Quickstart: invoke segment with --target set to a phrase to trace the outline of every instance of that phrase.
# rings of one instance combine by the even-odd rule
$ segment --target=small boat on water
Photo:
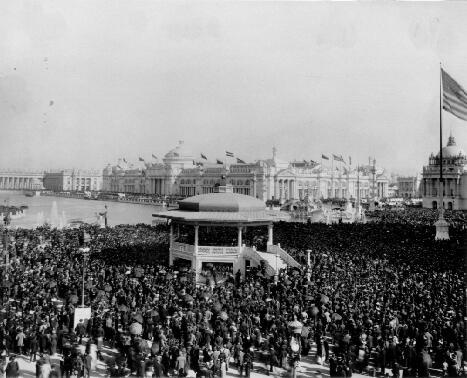
[[[24,193],[26,197],[31,197],[40,196],[40,191],[35,191],[29,190],[31,191],[25,191]]]

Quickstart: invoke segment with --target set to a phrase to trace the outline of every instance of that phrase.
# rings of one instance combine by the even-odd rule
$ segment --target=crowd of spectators
[[[187,376],[224,377],[230,367],[237,367],[241,374],[248,376],[255,362],[264,361],[270,371],[290,367],[294,360],[307,356],[329,368],[331,376],[349,376],[352,371],[367,372],[371,364],[378,373],[405,371],[405,376],[428,376],[430,367],[440,369],[447,377],[460,374],[465,354],[465,327],[464,266],[465,234],[463,226],[457,223],[451,229],[451,241],[434,241],[434,229],[424,213],[399,214],[400,221],[382,213],[375,215],[380,218],[368,224],[326,224],[277,223],[274,227],[274,241],[304,265],[302,269],[281,270],[277,283],[258,268],[253,268],[245,275],[225,269],[225,280],[219,285],[196,285],[193,273],[188,268],[167,267],[168,227],[143,225],[103,228],[88,226],[73,230],[60,230],[44,227],[33,230],[17,229],[9,232],[15,240],[11,248],[10,267],[4,275],[0,335],[2,351],[6,359],[1,365],[8,378],[18,375],[14,354],[28,357],[37,364],[37,377],[53,377],[90,374],[93,368],[92,358],[102,355],[103,343],[118,350],[118,357],[109,362],[109,376],[129,375],[162,377],[170,375]],[[74,311],[81,301],[83,263],[86,267],[85,286],[85,303],[93,309],[90,321],[74,326]],[[245,233],[245,242],[261,249],[268,238],[264,229],[252,228]],[[205,243],[236,242],[227,228],[203,234]],[[63,357],[60,364],[51,363],[49,358],[57,353]],[[82,252],[83,242],[90,248],[89,258],[85,259]],[[296,339],[301,349],[296,355],[291,348]],[[181,229],[181,237],[190,238],[189,229]],[[311,250],[311,265],[307,268],[307,250]],[[76,346],[85,342],[84,353]],[[83,232],[89,234],[90,240],[83,238]]]

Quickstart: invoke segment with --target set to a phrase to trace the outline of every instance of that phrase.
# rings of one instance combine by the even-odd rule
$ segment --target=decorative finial
[[[451,129],[450,135],[448,139],[447,147],[448,146],[456,146],[455,138],[452,135],[452,131]]]

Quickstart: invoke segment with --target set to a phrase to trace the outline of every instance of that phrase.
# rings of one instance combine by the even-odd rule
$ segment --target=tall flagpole
[[[439,156],[440,175],[439,180],[439,202],[438,206],[439,210],[439,216],[438,220],[435,224],[436,228],[436,233],[435,240],[449,240],[449,227],[448,223],[444,220],[444,189],[443,166],[443,157],[442,150],[443,146],[442,139],[442,115],[443,93],[442,68],[440,62],[440,91],[439,114],[439,119],[440,123],[439,136],[440,149]]]
[[[321,163],[320,167],[318,171],[318,188],[316,196],[317,198],[314,200],[319,201],[321,198],[321,189],[320,182],[321,174],[323,170],[323,162],[322,153],[321,155]]]
[[[332,154],[332,160],[331,177],[331,194],[330,198],[334,198],[334,154]]]
[[[358,163],[357,166],[357,196],[356,211],[358,218],[359,222],[361,220],[360,215],[360,181],[359,172],[360,168]]]

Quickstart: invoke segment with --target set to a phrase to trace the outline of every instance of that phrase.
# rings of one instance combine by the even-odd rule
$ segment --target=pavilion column
[[[273,245],[273,225],[272,223],[268,225],[268,238],[267,245]]]
[[[194,227],[195,231],[194,238],[194,253],[197,254],[198,252],[199,234],[199,225],[195,225]]]
[[[238,243],[239,253],[241,252],[242,242],[242,226],[238,226],[237,229],[238,227]]]
[[[172,252],[173,240],[173,223],[171,220],[170,226],[170,230],[169,247],[169,265],[172,266],[173,264],[173,256]]]
[[[192,269],[194,269],[195,273],[195,280],[197,283],[199,279],[199,275],[201,271],[200,266],[198,259],[198,253],[199,233],[199,225],[194,225],[195,232],[194,237],[194,247],[193,256]]]

